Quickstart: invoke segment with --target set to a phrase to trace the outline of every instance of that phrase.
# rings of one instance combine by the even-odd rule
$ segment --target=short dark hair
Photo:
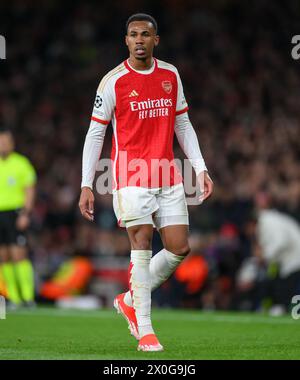
[[[150,15],[143,13],[137,13],[132,15],[128,18],[128,19],[126,23],[126,32],[127,34],[129,24],[134,21],[147,21],[152,23],[154,27],[156,34],[158,31],[158,26],[156,20]]]

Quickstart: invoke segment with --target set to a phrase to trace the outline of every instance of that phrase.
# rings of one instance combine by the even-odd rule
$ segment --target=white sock
[[[143,337],[145,335],[154,333],[152,326],[151,319],[151,289],[150,266],[150,262],[152,254],[152,250],[131,250],[131,268],[129,277],[129,281],[130,289],[132,297],[132,302],[135,309],[137,321],[140,337]]]
[[[150,264],[151,289],[151,292],[157,288],[164,282],[168,279],[178,266],[181,263],[185,256],[176,255],[166,249],[162,249],[151,259]],[[125,294],[124,301],[128,306],[132,306],[132,300],[130,290]]]

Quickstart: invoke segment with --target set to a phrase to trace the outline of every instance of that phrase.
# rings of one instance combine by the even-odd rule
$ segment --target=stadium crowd
[[[249,224],[255,214],[254,196],[261,191],[270,192],[275,207],[300,221],[300,88],[299,63],[291,58],[291,39],[298,24],[300,9],[297,1],[280,2],[254,1],[252,5],[236,1],[199,2],[191,0],[145,1],[143,8],[140,1],[114,2],[91,2],[42,0],[37,7],[32,0],[0,3],[0,31],[7,39],[7,60],[0,63],[0,111],[2,122],[13,128],[18,151],[30,158],[38,174],[37,197],[30,233],[30,246],[39,282],[53,273],[63,261],[75,255],[84,255],[92,259],[102,256],[129,257],[130,248],[125,231],[118,228],[113,212],[111,195],[97,196],[95,223],[86,223],[80,215],[77,204],[80,190],[82,149],[97,86],[102,76],[127,57],[127,50],[123,40],[126,19],[132,13],[142,10],[151,14],[158,20],[161,43],[156,52],[157,57],[176,65],[181,75],[190,110],[189,115],[198,136],[203,155],[215,184],[215,190],[211,199],[202,205],[189,207],[192,253],[190,259],[193,266],[186,265],[186,272],[177,274],[153,298],[158,305],[187,306],[218,309],[238,308],[255,309],[260,307],[255,296],[243,304],[237,294],[240,270],[243,264],[253,256],[253,235]],[[112,133],[108,130],[102,157],[109,157]],[[194,276],[195,285],[187,289],[185,281]],[[183,158],[183,153],[175,142],[175,156]],[[159,250],[160,242],[157,235],[154,240],[154,252]],[[264,267],[258,266],[256,276],[265,275]],[[199,266],[192,261],[200,256]],[[201,268],[200,274],[193,271],[194,267]]]

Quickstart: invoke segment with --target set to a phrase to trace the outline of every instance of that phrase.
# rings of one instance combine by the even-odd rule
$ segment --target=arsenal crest
[[[162,87],[167,94],[170,94],[172,90],[172,83],[169,81],[162,81]]]

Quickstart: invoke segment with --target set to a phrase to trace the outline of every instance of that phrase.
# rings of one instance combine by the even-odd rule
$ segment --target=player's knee
[[[151,250],[152,243],[152,239],[153,231],[152,226],[135,226],[129,229],[128,228],[128,233],[131,244],[132,249],[135,250]]]
[[[170,251],[174,254],[180,256],[187,256],[190,252],[191,251],[189,245],[187,244],[185,244],[178,247],[175,247],[171,250]]]
[[[150,250],[151,248],[151,240],[146,238],[142,238],[144,239],[135,239],[131,242],[132,244],[132,249],[137,250]]]
[[[145,233],[140,233],[143,231],[138,230],[136,233],[132,234],[131,234],[130,238],[132,249],[137,250],[149,250],[151,249],[152,239],[152,235]]]

